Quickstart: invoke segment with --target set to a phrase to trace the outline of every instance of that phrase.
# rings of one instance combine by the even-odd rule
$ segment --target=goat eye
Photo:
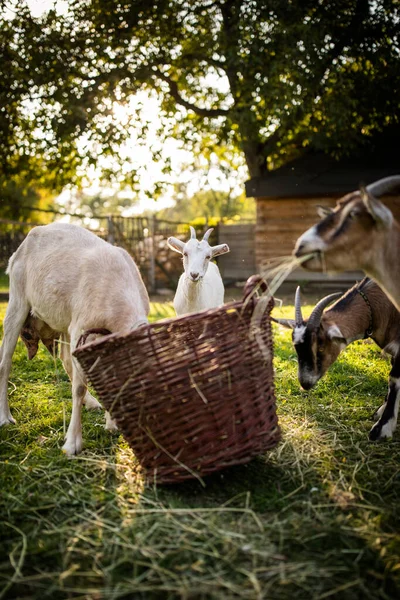
[[[183,252],[183,256],[186,257],[188,256],[188,253],[187,252]]]
[[[348,217],[351,219],[353,219],[357,217],[359,213],[356,209],[354,209],[349,212]]]
[[[211,259],[211,255],[207,255],[206,257],[207,259]]]

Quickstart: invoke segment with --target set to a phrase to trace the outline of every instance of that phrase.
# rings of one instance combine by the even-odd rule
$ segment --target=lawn
[[[389,364],[375,345],[367,341],[356,342],[345,352],[313,392],[301,392],[296,378],[297,364],[289,333],[274,326],[277,407],[283,434],[279,447],[250,463],[207,478],[205,489],[196,481],[168,487],[144,487],[135,458],[120,435],[104,431],[102,413],[83,411],[84,452],[76,459],[68,459],[60,452],[71,409],[69,382],[60,365],[43,348],[32,362],[28,362],[21,341],[15,354],[9,387],[11,409],[18,424],[0,429],[1,480],[0,485],[0,598],[59,599],[72,598],[91,599],[262,599],[297,600],[398,598],[400,577],[400,445],[398,433],[391,441],[375,444],[367,441],[373,413],[385,396]],[[161,318],[172,314],[171,304],[152,304],[152,319]],[[285,307],[274,314],[292,316],[294,307]],[[1,322],[6,306],[1,304]]]
[[[0,293],[3,292],[8,292],[9,286],[9,280],[8,275],[6,275],[4,270],[2,269],[0,269]]]

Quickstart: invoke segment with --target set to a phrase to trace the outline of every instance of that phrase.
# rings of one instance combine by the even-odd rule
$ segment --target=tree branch
[[[339,57],[346,45],[355,41],[360,34],[363,18],[368,13],[369,5],[369,0],[357,0],[356,6],[348,27],[344,30],[341,36],[337,40],[334,46],[326,55],[321,63],[320,67],[315,72],[314,85],[309,86],[309,90],[303,99],[301,105],[297,109],[293,109],[289,119],[276,130],[265,142],[261,143],[260,149],[266,158],[272,149],[276,147],[276,143],[281,140],[296,123],[298,119],[298,114],[304,113],[304,107],[306,103],[312,103],[315,98],[322,95],[325,80],[334,60]]]
[[[192,53],[189,53],[183,54],[181,58],[184,60],[188,60],[186,59],[192,60],[203,61],[209,65],[222,70],[226,73],[226,63],[216,59],[214,59],[211,57],[205,57],[202,55],[191,52]]]
[[[181,95],[179,91],[178,84],[168,76],[161,72],[162,71],[157,70],[156,73],[157,77],[166,82],[169,86],[169,90],[171,95],[178,104],[194,112],[198,115],[203,117],[207,117],[214,118],[221,116],[226,116],[230,113],[230,109],[210,109],[202,108],[192,103],[185,100]]]

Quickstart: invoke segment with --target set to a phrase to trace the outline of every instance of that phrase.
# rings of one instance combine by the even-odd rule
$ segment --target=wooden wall
[[[218,244],[227,243],[230,249],[229,253],[222,255],[218,258],[218,265],[223,279],[226,284],[232,281],[246,281],[252,274],[256,273],[255,254],[255,223],[248,224],[226,225],[220,223],[218,227]]]
[[[316,206],[320,205],[334,207],[337,197],[327,198],[322,198],[257,198],[257,220],[255,237],[256,241],[256,263],[259,268],[267,261],[273,258],[291,255],[296,241],[301,234],[318,221]]]
[[[300,235],[319,220],[317,209],[318,205],[334,207],[339,196],[331,197],[323,197],[301,198],[257,198],[257,221],[255,233],[255,252],[256,266],[258,271],[262,270],[266,263],[274,258],[291,255],[296,241]],[[384,199],[385,204],[391,209],[396,218],[400,223],[400,196],[391,196]]]

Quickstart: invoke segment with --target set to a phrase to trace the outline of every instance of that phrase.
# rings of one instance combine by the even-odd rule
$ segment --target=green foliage
[[[121,436],[103,430],[104,414],[83,410],[84,453],[72,460],[65,457],[60,450],[70,412],[70,387],[65,373],[43,348],[31,363],[20,341],[14,358],[9,387],[11,408],[18,424],[0,428],[0,594],[2,598],[58,599],[71,598],[131,598],[146,599],[251,600],[267,598],[273,600],[321,600],[328,597],[343,600],[393,600],[399,598],[400,526],[399,435],[379,445],[367,441],[373,413],[385,396],[389,365],[375,345],[365,340],[351,344],[315,389],[307,393],[300,390],[296,376],[297,365],[289,331],[274,327],[277,406],[283,437],[277,448],[244,466],[238,466],[207,478],[205,489],[195,482],[163,487],[144,487],[138,463]],[[152,304],[153,320],[174,314],[170,304]],[[293,305],[275,311],[277,316],[293,316]]]
[[[15,3],[14,14],[1,17],[0,40],[0,163],[8,177],[22,171],[36,180],[45,177],[55,188],[79,179],[84,172],[111,156],[120,163],[120,170],[109,169],[107,175],[137,188],[141,175],[120,148],[136,129],[138,147],[146,148],[149,124],[145,111],[147,101],[137,94],[140,90],[159,98],[160,141],[173,137],[195,155],[223,157],[236,152],[244,156],[251,177],[258,176],[310,146],[343,156],[367,143],[376,132],[399,121],[399,6],[397,0],[294,0],[288,3],[275,0],[196,0],[154,0],[144,1],[72,0],[65,15],[52,10],[38,18],[32,18],[24,2]],[[121,121],[116,118],[116,106],[128,105],[132,98],[138,99],[130,115]],[[151,143],[153,156],[161,158],[161,144]],[[171,165],[164,157],[166,174]]]
[[[51,214],[42,212],[50,206],[53,201],[53,195],[48,190],[39,188],[28,184],[25,180],[20,177],[8,179],[5,177],[0,177],[0,219],[5,219],[14,221],[18,221],[40,223],[46,223],[51,221]],[[3,229],[6,226],[2,225]]]
[[[206,190],[201,190],[195,193],[191,197],[187,197],[187,192],[184,186],[176,186],[175,203],[173,207],[162,210],[158,214],[159,218],[174,220],[182,222],[189,222],[194,225],[197,220],[201,219],[202,223],[211,223],[212,221],[227,220],[243,218],[255,218],[255,204],[253,199],[246,199],[244,192],[239,196],[234,195],[233,191],[216,191],[212,189]]]
[[[0,269],[0,292],[8,292],[9,286],[9,279],[4,270]]]

